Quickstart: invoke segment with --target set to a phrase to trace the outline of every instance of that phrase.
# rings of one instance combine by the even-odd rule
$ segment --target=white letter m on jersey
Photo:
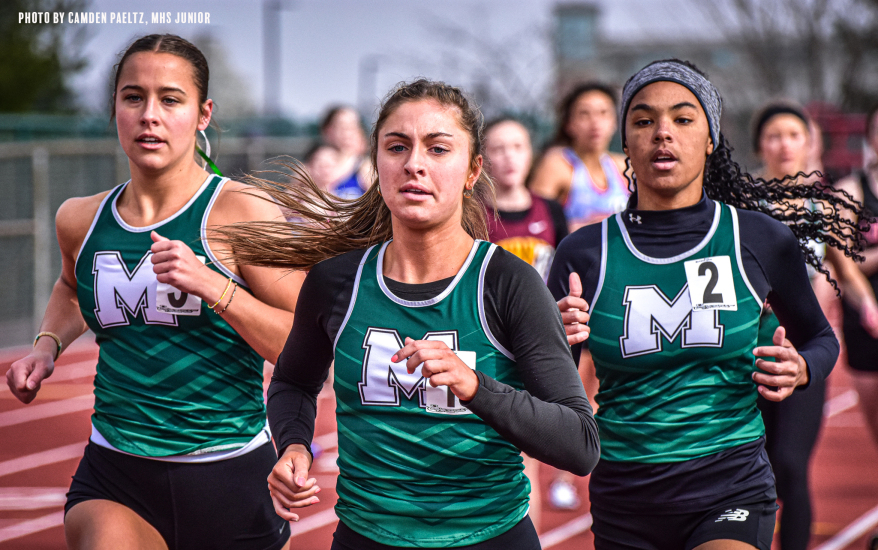
[[[133,271],[129,271],[118,251],[96,252],[94,256],[93,274],[94,279],[95,313],[98,321],[102,327],[129,325],[128,313],[134,316],[142,314],[144,323],[177,326],[176,315],[156,310],[157,287],[158,283],[152,265],[148,260],[153,252],[147,252],[141,259]]]
[[[693,311],[687,285],[686,283],[674,299],[670,301],[656,285],[626,287],[623,302],[625,306],[624,334],[620,339],[621,351],[623,359],[662,351],[661,336],[671,343],[682,333],[682,347],[722,347],[724,327],[719,324],[718,310],[703,310]]]
[[[459,401],[447,386],[432,387],[422,375],[420,367],[409,375],[405,362],[393,363],[390,358],[403,347],[403,340],[395,329],[369,327],[362,346],[365,350],[361,380],[358,384],[362,405],[401,406],[401,393],[410,401],[418,394],[418,407],[443,414],[471,414]],[[443,341],[451,350],[458,352],[458,334],[456,330],[427,332],[421,340]]]

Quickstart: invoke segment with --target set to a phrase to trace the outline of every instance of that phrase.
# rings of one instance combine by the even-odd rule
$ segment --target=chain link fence
[[[70,197],[92,195],[109,189],[130,177],[127,158],[116,139],[95,140],[71,139],[4,143],[0,148],[0,273],[6,289],[0,309],[0,348],[28,344],[36,333],[54,284],[60,275],[61,259],[54,227],[54,215],[62,203]],[[309,137],[287,138],[223,138],[218,164],[224,174],[234,178],[246,173],[268,168],[266,160],[284,155],[301,157],[313,141]]]

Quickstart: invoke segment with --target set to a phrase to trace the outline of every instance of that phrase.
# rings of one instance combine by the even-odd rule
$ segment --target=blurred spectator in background
[[[352,107],[344,106],[336,106],[329,109],[322,121],[320,127],[322,139],[325,143],[334,147],[338,150],[338,165],[337,170],[338,178],[330,190],[339,197],[349,199],[360,197],[371,183],[371,167],[367,154],[368,144],[358,113]]]
[[[489,209],[487,216],[490,240],[535,267],[545,281],[557,245],[568,233],[566,220],[562,207],[554,201],[538,197],[527,189],[526,184],[533,158],[533,152],[529,133],[521,123],[511,118],[501,118],[487,123],[484,133],[487,168],[495,183],[496,201],[498,220]],[[531,483],[530,517],[536,529],[540,531],[542,502],[539,478],[540,461],[524,455],[525,472]]]
[[[571,232],[587,224],[596,222],[624,209],[629,195],[627,181],[623,175],[625,168],[625,157],[608,151],[610,142],[617,129],[616,96],[611,88],[601,83],[586,83],[578,86],[564,98],[561,104],[558,130],[552,146],[546,152],[536,168],[531,185],[532,190],[543,197],[559,201],[563,205]]]
[[[778,498],[784,504],[779,517],[781,550],[806,550],[811,536],[812,511],[808,475],[809,462],[822,423],[825,394],[825,382],[815,377],[806,389],[800,390],[782,402],[769,401],[760,396],[756,402],[762,413],[766,431],[766,449],[775,474]],[[783,102],[774,102],[765,106],[755,117],[753,136],[754,150],[765,164],[761,176],[767,180],[788,178],[790,184],[810,179],[814,185],[825,185],[812,171],[822,169],[822,141],[820,129],[799,105]],[[875,300],[868,286],[868,282],[852,261],[840,254],[830,254],[826,258],[832,262],[833,272],[848,300],[854,299],[859,303],[867,302],[875,309]],[[828,318],[832,319],[831,310],[837,302],[834,289],[822,274],[808,265],[815,293]],[[759,346],[771,345],[772,335],[780,323],[767,307],[760,321]],[[812,242],[808,244],[817,257],[825,257],[827,247],[822,243]],[[810,210],[820,210],[820,204],[807,202]]]
[[[532,178],[531,189],[541,196],[559,201],[563,206],[571,232],[585,225],[597,222],[626,208],[629,193],[627,181],[624,176],[625,156],[609,152],[609,145],[617,129],[617,108],[615,92],[605,84],[592,82],[578,85],[565,97],[561,104],[558,129],[552,146],[548,149],[539,163]],[[580,502],[571,474],[561,473],[550,486],[550,503],[557,509],[577,509]],[[598,383],[590,356],[583,352],[579,367],[583,383],[592,404],[598,389]]]
[[[501,118],[488,123],[485,130],[485,145],[489,171],[495,182],[496,202],[499,218],[489,215],[488,220],[491,240],[535,267],[545,280],[556,246],[568,234],[567,223],[562,207],[555,201],[541,198],[527,189],[526,184],[533,158],[530,136],[526,128],[519,122],[510,118]]]
[[[762,413],[766,432],[766,449],[775,474],[778,498],[784,505],[779,515],[781,548],[785,550],[806,549],[810,537],[812,512],[808,478],[808,466],[822,421],[822,413],[825,394],[825,382],[817,376],[806,389],[798,391],[783,402],[771,402],[759,396],[757,404]],[[753,136],[754,151],[764,163],[760,176],[768,180],[793,176],[807,169],[813,140],[809,129],[810,119],[798,105],[771,102],[756,115]],[[780,323],[767,307],[760,321],[759,345],[771,345],[772,336]],[[825,278],[808,265],[814,287],[826,284]],[[810,246],[816,255],[822,257],[826,254],[824,244],[811,242]]]
[[[874,440],[878,443],[878,308],[875,304],[875,294],[878,290],[878,223],[873,223],[864,233],[867,243],[864,253],[865,261],[856,265],[851,260],[846,261],[867,278],[869,284],[863,293],[851,292],[845,295],[843,328],[848,360],[859,396],[859,403],[864,413]],[[872,215],[878,214],[878,160],[873,160],[861,170],[840,181],[836,187],[847,192],[857,200],[862,202]],[[878,103],[868,112],[866,134],[868,146],[878,155]],[[837,256],[834,252],[828,256],[833,259]],[[873,539],[873,544],[878,545],[878,539]]]
[[[334,192],[334,184],[338,181],[340,173],[340,154],[338,149],[333,146],[322,143],[316,143],[306,154],[304,158],[304,164],[313,182],[321,189],[328,192]]]

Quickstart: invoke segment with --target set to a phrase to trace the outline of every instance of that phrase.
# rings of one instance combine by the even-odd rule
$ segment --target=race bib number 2
[[[720,309],[724,310],[737,311],[737,306],[733,273],[729,256],[714,256],[685,262],[684,267],[693,311]]]

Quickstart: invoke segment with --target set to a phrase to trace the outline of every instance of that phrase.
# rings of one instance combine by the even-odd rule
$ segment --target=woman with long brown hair
[[[200,50],[176,35],[146,35],[133,42],[116,66],[112,114],[131,170],[131,180],[98,195],[68,199],[58,210],[56,221],[63,270],[54,288],[31,354],[12,364],[6,379],[13,394],[26,404],[33,400],[63,349],[90,328],[99,346],[91,436],[67,494],[65,532],[69,549],[184,549],[223,548],[277,550],[289,544],[289,525],[275,516],[263,481],[278,457],[270,443],[263,399],[263,363],[276,360],[291,325],[302,276],[284,277],[272,268],[235,265],[222,261],[232,250],[212,237],[215,225],[283,219],[277,206],[246,193],[242,184],[206,173],[196,161],[196,133],[209,126],[214,105],[208,97],[208,65]]]
[[[299,210],[303,223],[243,224],[225,229],[229,241],[250,246],[236,255],[240,262],[308,271],[293,328],[277,364],[268,395],[269,418],[281,457],[268,480],[277,514],[297,521],[299,509],[317,502],[319,488],[309,474],[317,397],[333,359],[339,443],[335,549],[451,547],[506,550],[539,548],[539,540],[527,514],[529,485],[522,473],[521,451],[546,463],[584,475],[595,465],[598,450],[595,424],[568,347],[556,305],[537,272],[526,263],[486,240],[487,230],[483,201],[490,201],[492,181],[482,169],[482,116],[458,89],[438,82],[420,80],[400,86],[386,98],[373,131],[371,157],[377,176],[363,198],[343,202],[315,188],[304,175],[306,186],[261,183],[267,193],[286,207]]]

